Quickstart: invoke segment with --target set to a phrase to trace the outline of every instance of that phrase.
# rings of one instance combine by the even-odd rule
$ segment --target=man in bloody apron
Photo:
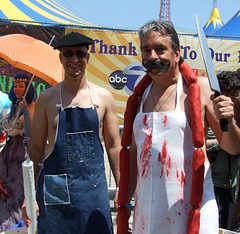
[[[59,49],[61,62],[65,71],[65,76],[63,81],[55,86],[41,93],[36,102],[36,114],[33,119],[32,137],[29,149],[30,156],[34,163],[37,182],[37,202],[39,207],[38,228],[38,233],[113,233],[107,183],[105,173],[103,150],[101,139],[103,133],[106,148],[117,187],[119,178],[118,157],[120,146],[120,142],[118,122],[114,100],[112,94],[107,90],[87,81],[85,70],[90,57],[88,50],[89,46],[95,42],[91,39],[78,33],[72,32],[61,39],[53,49]],[[29,223],[29,219],[24,215],[24,221]],[[46,148],[47,139],[48,143]]]
[[[142,56],[142,61],[147,73],[135,88],[132,95],[128,100],[124,121],[124,129],[122,139],[122,148],[120,156],[120,171],[121,175],[128,173],[130,164],[130,177],[124,181],[120,175],[118,220],[118,234],[127,233],[126,210],[135,191],[135,201],[133,227],[133,234],[180,233],[196,233],[209,234],[218,233],[218,212],[214,194],[210,168],[206,155],[205,139],[209,125],[213,130],[222,148],[234,154],[239,153],[240,149],[239,143],[240,137],[239,129],[234,120],[233,102],[229,97],[222,95],[216,98],[209,98],[212,94],[206,77],[198,78],[187,64],[182,61],[178,36],[171,22],[151,21],[140,28],[139,33]],[[228,122],[228,131],[222,133],[218,119],[226,118]],[[130,152],[127,150],[130,145]]]

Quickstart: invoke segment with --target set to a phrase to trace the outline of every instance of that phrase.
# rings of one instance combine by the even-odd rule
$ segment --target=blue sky
[[[104,27],[122,29],[132,29],[136,30],[149,20],[158,19],[160,10],[160,0],[120,0],[116,1],[112,0],[54,0],[75,15],[87,21],[99,26]],[[196,32],[195,20],[194,18],[196,12],[199,16],[203,27],[209,19],[213,8],[213,0],[171,0],[171,19],[177,30]],[[240,0],[217,0],[217,7],[219,10],[221,19],[224,24],[233,17],[233,16],[240,8]]]

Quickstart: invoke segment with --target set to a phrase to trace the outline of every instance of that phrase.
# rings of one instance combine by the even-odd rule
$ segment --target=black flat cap
[[[63,47],[76,46],[87,46],[88,49],[88,46],[94,43],[94,40],[79,33],[75,32],[71,32],[63,37],[63,38],[58,41],[54,48],[55,49],[59,49]]]

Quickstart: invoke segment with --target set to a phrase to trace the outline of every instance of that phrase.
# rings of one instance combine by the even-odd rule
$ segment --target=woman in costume
[[[14,76],[13,85],[9,93],[9,98],[12,103],[9,115],[8,114],[0,127],[4,129],[8,132],[8,138],[6,144],[0,154],[0,226],[0,232],[6,231],[8,230],[19,222],[21,218],[21,207],[24,200],[23,178],[22,171],[22,163],[25,159],[25,151],[31,135],[31,121],[34,110],[34,103],[35,91],[31,83],[26,95],[24,95],[30,80],[28,76],[23,74],[18,74]]]

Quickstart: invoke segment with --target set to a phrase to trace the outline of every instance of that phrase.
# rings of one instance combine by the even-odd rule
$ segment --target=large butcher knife
[[[205,34],[201,25],[199,18],[197,14],[195,14],[195,20],[198,33],[198,35],[203,56],[204,63],[206,68],[211,89],[215,92],[215,97],[219,96],[221,93],[220,87],[219,85],[218,78],[217,78],[214,66],[210,53],[206,38]],[[220,119],[220,125],[223,132],[229,131],[228,130],[228,123],[226,119]]]

